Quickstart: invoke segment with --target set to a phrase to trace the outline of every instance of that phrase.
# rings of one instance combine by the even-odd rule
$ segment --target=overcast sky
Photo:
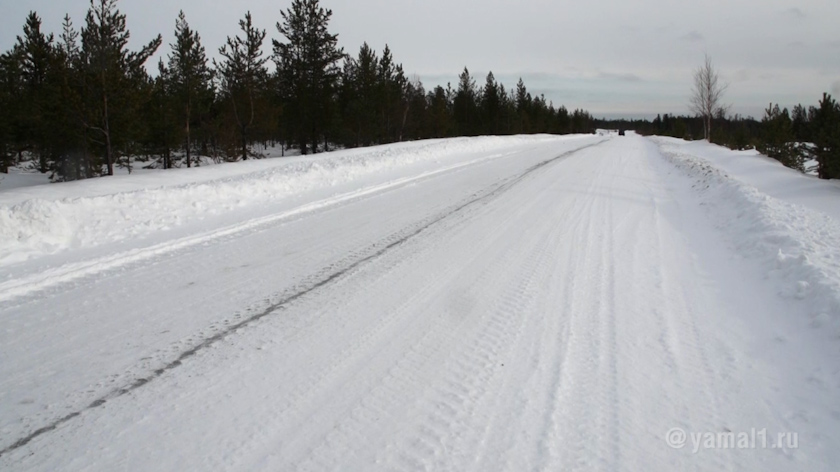
[[[480,86],[489,70],[510,89],[521,75],[532,93],[542,93],[557,105],[587,109],[597,116],[648,116],[660,113],[686,113],[692,73],[707,52],[730,87],[725,97],[734,112],[759,117],[770,100],[788,106],[798,103],[816,104],[824,91],[840,95],[840,0],[628,0],[614,1],[516,0],[322,0],[322,5],[334,11],[330,28],[348,53],[355,55],[364,40],[379,52],[387,42],[407,73],[419,75],[427,90],[438,84],[456,83],[458,75],[467,65]],[[192,28],[198,31],[209,54],[214,57],[227,36],[238,34],[238,21],[249,8],[258,27],[268,30],[268,38],[279,38],[275,24],[292,0],[201,1],[197,0],[120,0],[119,7],[126,14],[134,49],[161,33],[164,38],[163,54],[168,53],[178,9],[183,9]],[[69,13],[78,29],[83,23],[89,0],[0,0],[0,48],[7,51],[14,43],[29,10],[36,10],[43,19],[45,30],[59,32],[63,14]]]

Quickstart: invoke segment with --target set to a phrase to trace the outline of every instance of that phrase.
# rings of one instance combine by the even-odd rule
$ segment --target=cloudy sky
[[[759,117],[768,102],[816,104],[824,91],[840,96],[840,4],[839,0],[591,0],[587,2],[555,0],[322,0],[322,5],[334,11],[331,29],[347,52],[355,55],[364,40],[379,52],[387,42],[407,73],[418,75],[428,90],[436,84],[457,83],[457,76],[466,65],[481,85],[489,70],[509,88],[522,76],[529,90],[570,108],[585,108],[597,116],[650,116],[659,113],[686,113],[692,73],[707,52],[730,87],[725,98],[734,112]],[[178,10],[183,9],[191,26],[199,32],[211,56],[228,36],[238,33],[237,21],[250,9],[258,26],[267,30],[269,38],[280,38],[274,26],[292,0],[201,1],[197,0],[120,0],[119,7],[126,14],[134,48],[161,33],[164,37],[163,53],[167,53]],[[47,31],[59,31],[63,15],[69,12],[77,27],[81,26],[89,0],[0,0],[0,48],[7,51],[14,43],[29,9],[39,12]]]

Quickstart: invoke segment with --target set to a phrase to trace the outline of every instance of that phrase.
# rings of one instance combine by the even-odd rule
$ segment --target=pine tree
[[[379,61],[375,51],[365,42],[361,47],[357,58],[346,61],[344,68],[341,95],[341,99],[345,125],[349,127],[351,138],[347,144],[355,146],[368,146],[374,142],[374,129],[376,125],[378,104],[378,67]]]
[[[813,127],[813,139],[815,146],[814,154],[818,163],[818,176],[822,179],[835,179],[840,178],[840,105],[828,94],[824,93],[818,107],[813,109],[811,122]]]
[[[760,152],[779,161],[784,165],[802,171],[804,163],[796,148],[792,122],[787,108],[781,109],[778,104],[771,104],[765,111],[765,115],[762,120],[762,138],[758,148]]]
[[[482,107],[483,121],[485,125],[485,134],[495,135],[500,133],[500,118],[501,106],[500,91],[492,71],[488,73],[482,95]]]
[[[405,91],[405,99],[406,107],[404,110],[402,128],[399,138],[400,142],[404,139],[413,140],[423,138],[423,128],[424,118],[427,113],[426,93],[423,85],[419,77],[415,75],[408,81]]]
[[[498,83],[498,91],[500,107],[500,134],[513,134],[513,120],[515,113],[514,105],[503,83]]]
[[[516,86],[514,103],[516,108],[517,116],[518,120],[517,133],[531,133],[530,116],[531,105],[532,99],[531,94],[527,92],[527,89],[522,78],[520,77]]]
[[[259,94],[264,91],[268,76],[265,66],[267,59],[262,57],[261,47],[266,35],[265,30],[260,30],[253,26],[251,13],[247,12],[244,19],[238,23],[245,37],[228,37],[226,45],[220,48],[219,53],[224,59],[220,64],[214,61],[220,80],[221,92],[226,96],[233,108],[233,115],[237,126],[242,161],[249,157],[247,147],[250,142],[250,134],[260,117],[259,108]]]
[[[807,142],[811,141],[808,117],[808,113],[805,107],[798,103],[793,109],[791,114],[792,124],[792,130],[797,141],[802,142]]]
[[[20,97],[26,105],[25,109],[15,117],[19,125],[19,137],[22,147],[32,152],[38,159],[40,172],[45,173],[49,170],[49,153],[46,142],[50,132],[46,116],[52,103],[47,93],[47,82],[49,70],[53,60],[53,35],[47,35],[41,32],[41,20],[35,12],[30,12],[26,20],[23,37],[18,36],[16,44],[14,48],[16,57],[20,62],[20,80],[22,96]]]
[[[65,15],[59,42],[54,47],[54,60],[51,71],[52,98],[54,115],[50,125],[53,148],[53,158],[51,179],[55,181],[77,180],[94,176],[87,149],[86,129],[82,101],[83,86],[81,68],[81,51],[79,47],[79,32],[75,30],[69,15]]]
[[[172,103],[178,101],[175,90],[177,83],[173,76],[172,70],[161,59],[158,64],[158,75],[152,80],[151,89],[151,96],[145,108],[145,120],[147,124],[147,136],[144,144],[148,154],[161,157],[163,169],[168,169],[173,167],[172,151],[183,143],[185,132],[181,118],[181,108],[177,103],[174,107]]]
[[[571,118],[569,113],[567,109],[563,106],[557,109],[557,116],[556,120],[558,129],[560,134],[567,134],[571,132]]]
[[[580,109],[576,109],[572,114],[571,119],[571,133],[587,133],[591,132],[593,119],[589,113],[584,110]]]
[[[91,0],[91,6],[86,17],[86,24],[81,33],[82,45],[82,66],[88,77],[86,81],[89,88],[91,101],[87,104],[92,107],[92,118],[85,123],[91,131],[98,133],[103,140],[103,147],[108,175],[113,175],[120,147],[125,146],[130,142],[129,136],[141,97],[136,93],[141,81],[146,79],[143,65],[154,53],[162,42],[160,35],[137,52],[127,51],[127,45],[130,34],[126,27],[126,17],[116,9],[116,0]]]
[[[531,128],[532,126],[531,133],[542,133],[547,132],[549,117],[549,106],[543,94],[533,100],[530,112]]]
[[[380,123],[379,128],[380,142],[386,143],[399,140],[402,133],[403,121],[408,107],[406,89],[408,83],[401,64],[396,64],[389,46],[386,44],[378,68],[378,98]]]
[[[452,127],[451,112],[452,104],[449,91],[441,86],[436,86],[429,94],[428,99],[429,121],[426,134],[428,137],[439,138],[444,138],[452,135]]]
[[[21,100],[20,62],[13,50],[0,55],[0,107],[3,111],[0,115],[0,172],[8,173],[8,169],[15,164],[15,157],[18,152],[18,122],[16,118],[20,115],[23,104]]]
[[[320,7],[318,0],[293,0],[291,7],[286,11],[281,11],[282,19],[276,26],[278,31],[288,42],[273,41],[274,57],[281,75],[281,88],[285,95],[285,114],[302,152],[306,154],[310,148],[317,153],[318,143],[322,137],[326,143],[330,123],[334,121],[335,111],[335,99],[341,71],[337,63],[345,57],[343,50],[337,47],[338,36],[328,32],[328,25],[333,11]]]
[[[478,106],[476,84],[470,73],[466,66],[463,71],[459,76],[459,82],[457,91],[455,95],[453,104],[454,110],[455,121],[458,127],[459,134],[463,136],[472,136],[477,134],[478,125],[477,120],[477,110]]]
[[[191,151],[192,145],[191,124],[196,114],[208,108],[213,95],[211,82],[213,74],[208,66],[205,50],[201,43],[199,34],[191,30],[186,20],[184,12],[180,11],[176,24],[175,34],[176,42],[171,44],[172,52],[169,56],[169,69],[172,81],[172,93],[180,108],[184,127],[184,145],[187,167],[191,167]]]

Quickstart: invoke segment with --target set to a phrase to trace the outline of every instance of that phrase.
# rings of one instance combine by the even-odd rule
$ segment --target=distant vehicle
[[[619,136],[625,136],[625,130],[621,129],[620,129],[618,133]]]

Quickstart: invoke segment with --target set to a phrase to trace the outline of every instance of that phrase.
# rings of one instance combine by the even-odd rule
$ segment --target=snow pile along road
[[[735,152],[703,142],[693,143],[667,138],[655,138],[666,157],[693,179],[693,187],[700,195],[709,215],[726,235],[739,255],[758,260],[763,266],[769,279],[776,281],[780,296],[804,300],[810,305],[810,317],[814,326],[828,330],[835,337],[840,336],[840,218],[840,188],[786,168],[777,162],[754,153]],[[724,168],[737,172],[737,177],[725,172]]]
[[[755,150],[737,151],[703,141],[688,141],[667,137],[653,137],[652,140],[658,144],[663,151],[692,156],[714,166],[732,178],[754,187],[759,191],[776,199],[803,206],[827,214],[840,222],[840,180],[822,180],[786,167],[776,160],[761,154]]]
[[[350,183],[377,182],[400,175],[443,166],[462,164],[476,158],[485,159],[501,156],[524,145],[534,145],[552,138],[539,137],[489,137],[477,139],[434,140],[336,152],[315,156],[275,159],[206,168],[161,171],[135,176],[118,176],[87,181],[31,187],[17,191],[0,188],[0,266],[71,248],[92,247],[172,229],[210,217],[248,209],[297,196],[308,191],[328,189]]]

